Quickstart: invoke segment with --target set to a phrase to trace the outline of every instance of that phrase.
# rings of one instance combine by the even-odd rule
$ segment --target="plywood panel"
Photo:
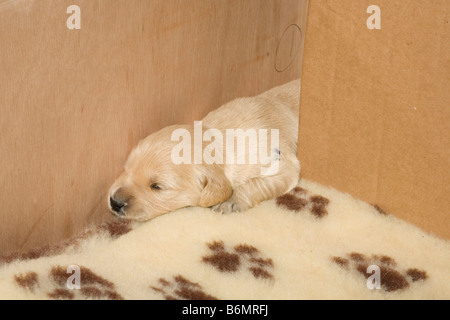
[[[306,1],[290,0],[243,0],[239,1],[185,0],[154,1],[146,0],[44,0],[38,1],[26,0],[0,1],[0,176],[2,210],[0,214],[0,254],[47,244],[52,244],[77,233],[88,224],[106,219],[109,215],[106,206],[106,191],[120,171],[128,153],[140,138],[169,124],[191,122],[202,117],[209,111],[238,96],[253,95],[300,76],[302,39],[306,14]],[[69,30],[66,26],[67,6],[77,4],[81,10],[81,30]]]

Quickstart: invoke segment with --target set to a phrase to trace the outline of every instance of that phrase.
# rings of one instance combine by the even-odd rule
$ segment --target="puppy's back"
[[[203,119],[203,125],[207,127],[222,130],[234,128],[249,129],[253,128],[256,129],[282,129],[289,136],[297,136],[300,89],[300,80],[294,80],[284,85],[273,88],[255,97],[239,98],[234,100],[211,112]]]
[[[300,79],[297,79],[285,84],[271,89],[261,94],[260,96],[270,100],[274,100],[279,102],[289,107],[295,115],[299,115],[299,111],[300,89],[301,83]]]

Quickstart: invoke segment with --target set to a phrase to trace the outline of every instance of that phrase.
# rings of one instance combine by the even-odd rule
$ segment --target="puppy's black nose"
[[[123,208],[126,207],[126,204],[113,198],[114,197],[110,197],[110,205],[112,210],[116,213],[120,215],[124,215],[125,214]]]

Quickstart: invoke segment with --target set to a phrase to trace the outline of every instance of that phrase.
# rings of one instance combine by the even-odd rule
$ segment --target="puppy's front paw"
[[[248,208],[245,206],[235,201],[231,200],[228,200],[224,202],[214,206],[212,208],[214,211],[226,214],[226,213],[239,212],[243,211]]]

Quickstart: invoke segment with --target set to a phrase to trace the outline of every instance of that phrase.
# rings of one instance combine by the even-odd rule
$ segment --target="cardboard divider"
[[[323,0],[310,2],[306,36],[302,80],[299,132],[299,156],[304,177],[349,193],[361,199],[377,205],[385,211],[415,224],[425,230],[445,238],[450,238],[450,23],[450,2],[445,0],[427,1],[378,0],[374,1],[334,0]],[[381,29],[369,29],[366,21],[375,13],[366,9],[375,4],[380,8]]]

